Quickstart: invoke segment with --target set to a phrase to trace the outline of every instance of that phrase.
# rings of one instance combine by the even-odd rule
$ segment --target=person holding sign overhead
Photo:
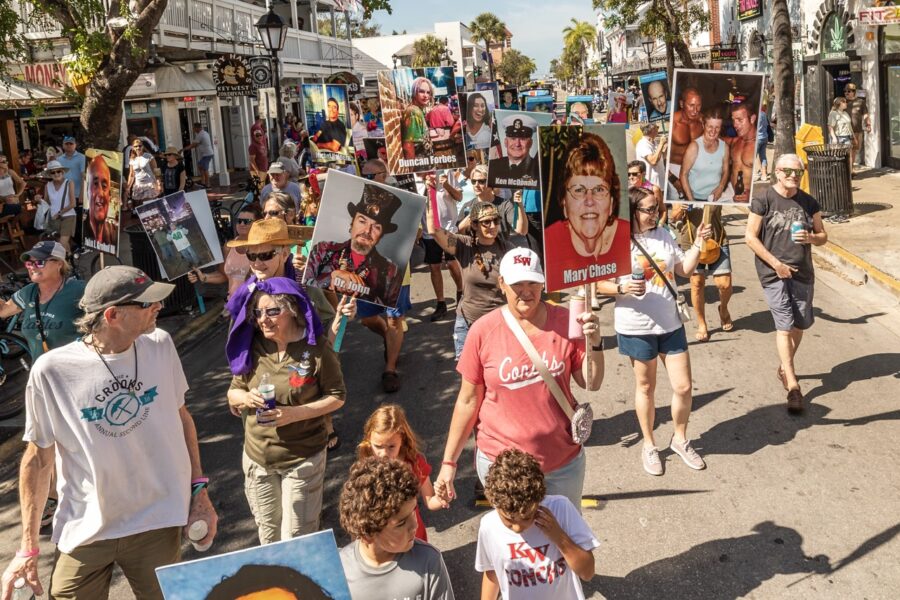
[[[530,116],[517,114],[508,116],[501,123],[505,131],[505,144],[506,155],[491,162],[497,164],[492,169],[495,182],[498,187],[536,187],[538,183],[538,162],[529,154],[533,144],[533,135],[537,128],[537,122]]]

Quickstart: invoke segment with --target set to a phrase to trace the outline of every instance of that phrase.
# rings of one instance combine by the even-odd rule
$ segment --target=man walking
[[[745,237],[746,244],[756,255],[756,267],[766,300],[774,319],[777,332],[777,348],[780,360],[777,376],[787,392],[788,410],[793,413],[803,412],[803,397],[795,372],[794,359],[805,330],[813,325],[813,308],[814,274],[811,245],[821,246],[827,242],[827,234],[824,229],[819,202],[799,188],[804,169],[800,158],[795,154],[785,154],[780,156],[775,165],[776,183],[766,191],[765,196],[752,199]]]
[[[62,143],[63,153],[55,159],[63,166],[67,168],[64,176],[67,181],[71,181],[74,185],[75,197],[75,206],[76,220],[75,231],[71,233],[77,239],[81,239],[82,218],[81,217],[83,211],[82,204],[82,194],[83,180],[86,168],[86,156],[76,150],[76,141],[74,137],[70,136],[65,136]]]
[[[850,114],[853,137],[851,144],[850,158],[851,164],[851,171],[855,170],[857,163],[857,156],[861,156],[864,140],[864,133],[871,133],[871,121],[867,107],[866,98],[859,96],[857,86],[853,82],[846,85],[844,92],[849,105],[847,109]]]
[[[162,599],[154,568],[179,561],[182,531],[187,525],[204,520],[209,532],[200,544],[211,543],[217,531],[217,517],[207,493],[194,423],[183,401],[188,386],[171,336],[155,326],[162,302],[175,286],[156,282],[134,267],[114,266],[101,271],[89,281],[80,304],[85,314],[77,323],[86,337],[46,353],[35,362],[26,389],[26,419],[24,440],[29,442],[21,463],[19,487],[23,530],[21,546],[2,577],[2,600],[10,598],[14,580],[22,577],[38,596],[44,592],[37,573],[39,518],[47,496],[54,460],[58,469],[59,506],[54,520],[52,540],[58,549],[50,583],[50,597],[58,599],[107,599],[114,564],[120,566],[138,599]]]
[[[215,154],[209,133],[204,130],[200,122],[194,122],[193,127],[194,137],[191,143],[183,148],[184,151],[190,150],[196,148],[198,157],[197,162],[201,177],[201,185],[205,188],[209,188],[209,170]]]

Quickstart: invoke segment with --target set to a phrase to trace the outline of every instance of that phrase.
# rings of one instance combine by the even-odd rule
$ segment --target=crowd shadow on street
[[[815,318],[819,318],[833,323],[859,325],[868,323],[868,320],[886,315],[888,313],[882,312],[871,313],[864,315],[859,315],[849,319],[837,317],[829,314],[818,307],[813,307],[813,313]]]

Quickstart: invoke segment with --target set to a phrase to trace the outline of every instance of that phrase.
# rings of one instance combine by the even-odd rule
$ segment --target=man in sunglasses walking
[[[827,242],[819,202],[799,188],[804,169],[801,159],[795,154],[782,154],[775,164],[776,183],[766,191],[765,196],[752,198],[745,237],[746,244],[756,255],[756,267],[766,301],[773,316],[777,332],[776,342],[780,363],[776,374],[787,393],[788,411],[794,414],[804,411],[804,401],[795,370],[794,359],[804,333],[814,323],[813,310],[814,274],[811,245],[821,246]]]
[[[182,535],[193,522],[204,521],[208,532],[198,545],[211,543],[217,531],[217,517],[207,493],[208,478],[203,477],[195,425],[183,401],[188,387],[177,352],[169,334],[155,327],[162,301],[173,291],[174,285],[153,282],[146,274],[130,266],[113,266],[100,271],[87,285],[80,305],[86,314],[76,322],[85,337],[40,356],[31,370],[26,391],[26,419],[24,439],[28,444],[21,465],[19,489],[23,519],[21,546],[3,575],[0,597],[9,599],[14,581],[22,577],[37,595],[44,593],[37,567],[40,551],[38,525],[54,463],[58,466],[59,505],[54,521],[52,541],[58,547],[50,582],[50,598],[107,598],[114,563],[120,566],[138,598],[162,598],[154,568],[179,561]]]

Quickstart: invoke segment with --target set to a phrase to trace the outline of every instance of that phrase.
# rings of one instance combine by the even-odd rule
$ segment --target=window
[[[884,54],[900,54],[900,24],[884,25],[882,31],[882,46]]]

